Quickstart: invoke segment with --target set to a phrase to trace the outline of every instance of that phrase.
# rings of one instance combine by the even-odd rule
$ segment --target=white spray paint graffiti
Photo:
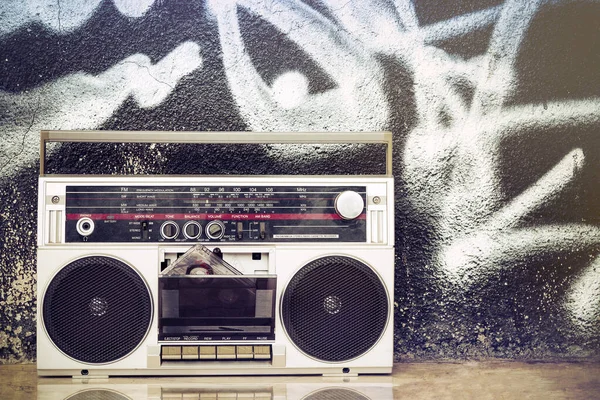
[[[0,16],[0,37],[18,29],[23,26],[33,22],[38,22],[50,29],[60,32],[66,32],[74,30],[86,22],[93,14],[103,0],[43,0],[33,1],[11,0],[3,0],[2,9]],[[113,0],[115,7],[123,14],[129,17],[139,17],[145,14],[156,0]]]
[[[388,119],[388,109],[382,87],[383,73],[371,55],[363,50],[351,37],[337,35],[333,23],[302,2],[280,2],[209,0],[208,4],[218,23],[224,62],[230,89],[236,100],[242,116],[254,131],[312,131],[335,130],[344,131],[377,130],[382,128]],[[299,71],[290,71],[277,78],[271,88],[265,83],[254,66],[245,48],[238,22],[237,9],[238,3],[250,12],[266,20],[286,34],[288,38],[302,47],[324,71],[335,80],[337,87],[324,93],[308,94],[307,80]]]
[[[466,286],[472,283],[472,270],[477,267],[479,276],[497,274],[499,268],[510,268],[512,261],[554,251],[571,252],[597,251],[600,241],[600,229],[591,225],[567,224],[527,228],[519,225],[523,218],[555,198],[579,177],[586,159],[584,149],[575,148],[530,187],[508,202],[500,192],[500,144],[508,137],[533,134],[545,127],[587,126],[600,122],[600,98],[506,107],[505,102],[510,99],[516,85],[515,61],[530,23],[544,2],[509,0],[502,5],[460,16],[428,26],[420,26],[413,4],[410,0],[349,2],[344,0],[322,0],[335,19],[334,23],[300,1],[214,1],[209,3],[219,25],[220,37],[229,84],[243,116],[254,130],[370,130],[385,126],[388,110],[382,111],[383,98],[376,53],[394,57],[413,73],[418,124],[408,135],[402,161],[402,175],[411,204],[434,220],[439,240],[436,261],[438,267],[452,280]],[[284,75],[269,89],[252,65],[239,31],[236,10],[238,5],[275,26],[303,49],[339,83],[341,89],[317,96],[306,95],[306,81],[295,72]],[[600,289],[597,258],[579,278],[566,305],[576,324],[594,324],[600,311]],[[494,27],[487,53],[467,60],[449,54],[433,45],[440,41],[487,28],[493,23]],[[454,85],[466,82],[475,93],[469,105]],[[355,113],[356,105],[360,105],[361,113]]]
[[[503,4],[422,27],[411,0],[322,0],[317,3],[329,10],[327,17],[300,0],[208,0],[208,8],[218,25],[226,76],[241,115],[252,130],[316,131],[375,130],[387,128],[391,111],[384,90],[384,74],[377,56],[391,57],[412,73],[418,125],[408,133],[401,161],[401,179],[406,185],[407,196],[416,210],[430,217],[437,232],[436,266],[452,281],[468,287],[474,277],[491,276],[540,254],[588,252],[591,256],[587,268],[576,277],[565,302],[575,325],[588,332],[598,329],[600,313],[599,227],[583,224],[563,224],[523,227],[522,220],[563,193],[579,178],[589,156],[582,148],[573,148],[531,186],[510,200],[499,193],[500,145],[506,138],[535,134],[549,127],[587,127],[600,123],[600,99],[593,98],[506,107],[516,85],[515,61],[530,23],[543,4],[566,2],[508,0]],[[0,142],[0,175],[9,176],[36,159],[39,129],[94,129],[107,120],[129,95],[143,108],[156,107],[171,93],[179,80],[202,65],[198,45],[187,41],[153,66],[144,54],[131,55],[98,76],[77,73],[20,94],[0,93],[2,136]],[[238,21],[237,6],[274,26],[308,54],[315,63],[335,81],[336,87],[323,93],[310,94],[308,78],[298,71],[285,71],[269,85],[263,80],[247,52]],[[101,0],[43,0],[32,2],[9,0],[2,5],[0,36],[4,36],[34,21],[63,34],[83,25],[99,6]],[[467,59],[449,54],[435,45],[490,27],[494,27],[487,53]],[[114,6],[126,17],[136,18],[145,15],[156,0],[113,0]],[[472,100],[466,99],[456,87],[464,84],[475,92]],[[274,149],[277,156],[283,156],[281,149]]]
[[[596,257],[591,262],[588,268],[577,278],[573,284],[568,297],[568,306],[572,313],[573,318],[578,324],[587,330],[593,332],[596,324],[600,321],[600,296],[597,295],[600,293],[600,257]]]
[[[193,42],[184,42],[154,65],[146,55],[136,54],[126,58],[101,74],[94,76],[83,73],[75,73],[35,89],[18,94],[0,92],[0,104],[5,111],[0,123],[3,128],[2,139],[0,146],[0,174],[9,175],[35,160],[39,143],[38,135],[41,129],[94,129],[109,118],[120,105],[131,95],[142,108],[150,108],[159,105],[173,91],[179,79],[200,67],[202,63],[199,46]],[[19,121],[22,125],[14,125],[14,121]]]

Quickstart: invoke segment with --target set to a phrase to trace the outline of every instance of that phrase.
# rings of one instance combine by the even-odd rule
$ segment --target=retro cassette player
[[[177,132],[43,131],[41,137],[41,176],[39,181],[37,362],[38,374],[95,377],[121,375],[241,375],[296,374],[348,375],[391,373],[393,358],[393,292],[394,286],[393,179],[391,175],[391,133],[231,133]],[[378,175],[310,176],[111,176],[51,175],[45,173],[46,145],[51,142],[228,143],[374,143],[386,145],[386,173]]]

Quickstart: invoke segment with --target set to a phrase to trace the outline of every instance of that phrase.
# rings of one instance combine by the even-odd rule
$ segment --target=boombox
[[[241,375],[300,374],[347,375],[391,372],[393,359],[393,292],[394,286],[393,179],[391,175],[391,133],[312,134],[165,132],[99,132],[43,131],[39,188],[37,277],[38,281],[37,366],[39,375],[99,376],[130,375]],[[207,143],[216,141],[231,143],[381,143],[386,145],[386,173],[381,175],[317,176],[115,176],[53,175],[44,173],[47,142],[147,142]]]

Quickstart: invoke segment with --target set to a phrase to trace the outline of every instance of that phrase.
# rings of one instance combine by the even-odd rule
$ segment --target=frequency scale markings
[[[264,240],[287,241],[300,238],[315,241],[364,241],[366,220],[366,188],[362,186],[310,187],[275,186],[271,187],[231,186],[68,186],[66,206],[67,240],[71,242],[84,241],[100,242],[121,241],[248,241]],[[357,214],[347,219],[338,208],[337,200],[340,193],[353,193],[362,205]],[[83,232],[81,226],[94,227]]]

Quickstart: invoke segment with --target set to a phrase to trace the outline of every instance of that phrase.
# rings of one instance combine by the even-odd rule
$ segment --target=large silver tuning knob
[[[363,211],[364,207],[364,200],[360,194],[354,191],[344,191],[339,194],[336,199],[334,206],[336,211],[341,218],[348,220],[354,219],[361,215]]]

